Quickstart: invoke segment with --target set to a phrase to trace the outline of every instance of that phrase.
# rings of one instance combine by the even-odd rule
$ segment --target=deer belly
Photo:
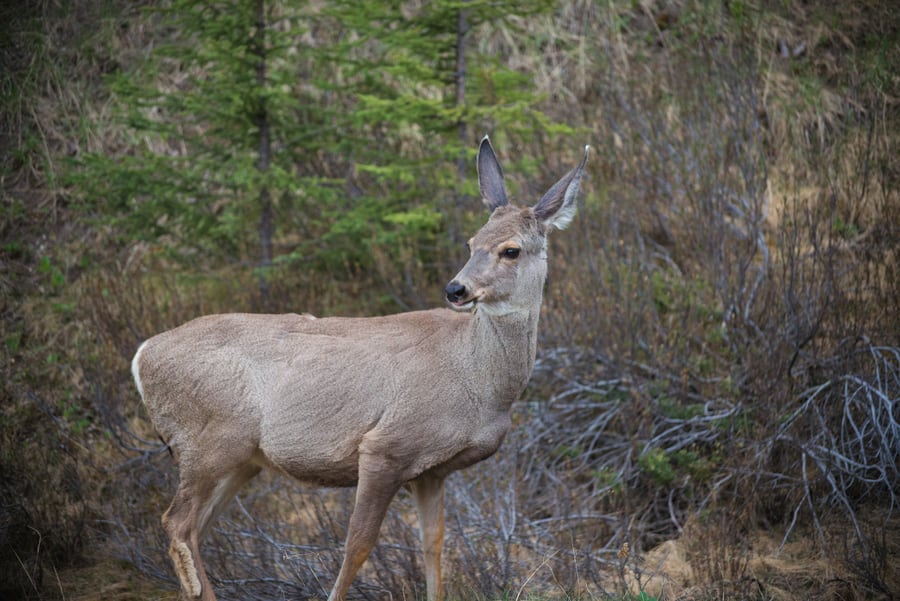
[[[347,441],[337,442],[311,436],[305,440],[294,439],[293,444],[281,444],[277,441],[263,439],[260,446],[264,466],[292,477],[303,482],[319,486],[336,487],[356,486],[358,478],[359,453],[356,445]]]

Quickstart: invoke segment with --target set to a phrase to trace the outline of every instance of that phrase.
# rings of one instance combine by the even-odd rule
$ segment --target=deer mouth
[[[453,310],[461,312],[472,311],[475,307],[477,303],[478,299],[474,297],[466,300],[452,301],[448,300],[449,305]]]
[[[460,312],[474,312],[478,304],[483,300],[486,292],[482,289],[478,289],[471,293],[459,294],[448,294],[447,301],[451,309]]]

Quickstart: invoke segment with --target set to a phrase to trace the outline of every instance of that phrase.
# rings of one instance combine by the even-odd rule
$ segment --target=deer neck
[[[489,382],[487,390],[499,410],[508,410],[512,403],[519,398],[530,378],[535,360],[540,303],[526,311],[517,311],[498,315],[477,309],[473,316],[474,350],[473,356],[480,365],[489,368],[492,377],[479,379],[480,386],[485,387],[485,382]]]

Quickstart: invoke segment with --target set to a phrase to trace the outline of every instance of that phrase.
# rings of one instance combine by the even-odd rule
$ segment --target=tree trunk
[[[465,94],[466,83],[465,38],[468,30],[467,13],[466,9],[461,9],[458,14],[457,27],[456,54],[456,107],[463,107],[466,101]],[[466,172],[465,148],[469,144],[467,139],[468,129],[465,119],[460,119],[457,125],[459,138],[462,148],[460,155],[457,160],[458,176],[461,181],[465,180]]]
[[[258,155],[257,168],[262,175],[269,170],[271,154],[270,130],[264,93],[267,75],[266,50],[265,46],[266,38],[265,0],[257,0],[256,11],[256,33],[252,51],[257,56],[256,73],[256,80],[258,91],[258,101],[256,118],[258,130]],[[263,183],[259,192],[260,214],[259,228],[260,250],[259,267],[266,268],[272,264],[273,254],[273,210],[271,196],[267,186]],[[260,294],[264,306],[269,300],[269,285],[264,268],[259,278]]]
[[[457,16],[456,55],[456,70],[455,74],[456,96],[456,107],[464,107],[466,102],[466,74],[465,39],[469,28],[466,9],[460,9]],[[451,216],[452,222],[449,228],[449,232],[451,248],[448,257],[454,263],[459,263],[462,259],[462,239],[459,233],[462,227],[463,206],[469,200],[468,196],[460,191],[456,196]],[[468,136],[468,125],[464,117],[457,122],[458,135],[461,147],[457,162],[458,189],[461,189],[467,177],[466,149],[469,143]]]

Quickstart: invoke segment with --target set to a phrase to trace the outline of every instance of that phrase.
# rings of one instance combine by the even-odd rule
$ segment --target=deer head
[[[445,288],[448,304],[457,311],[482,311],[491,315],[502,315],[529,311],[539,306],[547,270],[546,240],[548,231],[553,228],[564,229],[574,217],[577,206],[576,201],[588,154],[588,146],[580,164],[548,190],[538,203],[531,207],[520,208],[510,204],[503,180],[503,173],[488,137],[484,136],[480,145],[477,158],[478,180],[483,201],[491,211],[490,219],[467,243],[470,254],[468,262]]]

